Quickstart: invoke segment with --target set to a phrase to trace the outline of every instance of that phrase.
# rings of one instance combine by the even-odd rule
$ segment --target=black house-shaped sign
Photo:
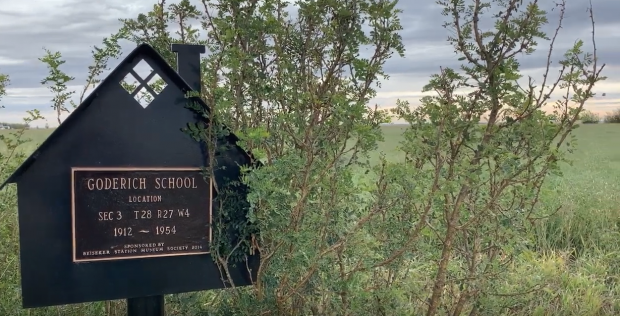
[[[178,73],[150,46],[145,44],[132,51],[14,173],[0,188],[9,183],[17,183],[20,241],[20,255],[23,307],[36,307],[197,291],[223,287],[220,271],[208,252],[212,236],[212,218],[218,211],[214,203],[212,185],[201,176],[200,168],[208,161],[205,147],[182,130],[190,123],[201,120],[200,116],[186,107],[188,91],[200,91],[200,54],[206,51],[202,45],[171,45],[178,58]],[[218,164],[224,164],[210,181],[220,182],[239,178],[240,166],[251,164],[250,156],[236,145],[236,136],[231,135],[225,140],[232,145],[219,154]],[[146,90],[155,94],[148,106],[141,106],[121,84],[127,74],[132,74]],[[229,268],[236,286],[249,285],[252,279],[245,263]],[[154,71],[144,79],[138,77],[133,68],[144,60]],[[156,73],[167,85],[159,91],[146,84]]]

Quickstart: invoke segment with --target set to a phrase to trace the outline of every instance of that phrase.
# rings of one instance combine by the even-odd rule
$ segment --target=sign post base
[[[165,316],[165,310],[164,295],[155,296],[132,298],[127,298],[127,316]]]

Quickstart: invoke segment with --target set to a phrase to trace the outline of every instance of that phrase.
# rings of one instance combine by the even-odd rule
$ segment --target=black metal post
[[[164,295],[155,296],[132,298],[127,298],[127,316],[165,316],[164,306],[165,307],[164,299]]]

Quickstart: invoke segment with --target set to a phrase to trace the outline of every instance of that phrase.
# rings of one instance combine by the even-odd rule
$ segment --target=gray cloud
[[[37,58],[42,57],[45,52],[40,48],[37,55],[24,64],[0,65],[0,71],[10,75],[11,83],[11,87],[40,87],[39,82],[47,75],[48,71],[45,64],[37,60]],[[68,54],[63,54],[63,57],[67,60],[66,67],[61,66],[61,69],[65,70],[69,75],[77,78],[76,83],[83,81],[80,79],[85,79],[87,68],[91,63],[91,58],[88,56],[72,56]]]
[[[61,51],[67,62],[62,68],[70,75],[76,77],[75,85],[83,84],[89,63],[91,47],[100,43],[103,37],[108,36],[120,27],[119,18],[135,17],[138,13],[150,10],[155,0],[137,0],[128,5],[126,0],[66,0],[62,1],[32,0],[25,4],[13,3],[0,7],[0,72],[9,74],[12,80],[11,88],[41,88],[40,81],[48,74],[45,65],[36,59],[44,55],[43,47],[55,51]],[[441,15],[441,8],[432,0],[401,0],[397,6],[403,10],[401,21],[404,29],[401,34],[407,50],[406,58],[396,56],[385,65],[385,72],[400,79],[386,82],[382,91],[402,91],[402,97],[415,96],[431,74],[437,73],[439,66],[458,67],[459,63],[446,40],[449,32],[441,26],[446,17]],[[600,59],[612,67],[620,66],[620,37],[614,33],[614,25],[620,27],[620,19],[616,16],[620,9],[620,0],[592,0],[595,12],[598,52]],[[583,38],[588,46],[590,21],[586,10],[590,0],[569,0],[563,29],[557,42],[553,60],[557,61],[563,52],[572,45],[577,38]],[[522,70],[544,67],[547,43],[541,42],[541,51],[521,59]],[[0,115],[12,109],[22,109],[27,106],[37,106],[48,108],[48,104],[24,104],[23,98],[18,103],[16,98],[7,98],[2,101],[7,107]],[[546,32],[553,31],[557,22],[557,12],[552,10],[552,1],[540,0],[550,14]],[[402,85],[403,78],[409,78],[414,85]],[[608,73],[611,80],[620,80],[620,76]],[[201,7],[199,0],[191,1]],[[19,64],[7,61],[25,61]],[[607,91],[611,96],[615,92]]]
[[[90,63],[90,53],[92,46],[100,43],[103,37],[108,36],[120,27],[118,18],[124,16],[119,12],[127,12],[117,1],[88,1],[70,0],[54,7],[52,12],[46,15],[27,14],[6,9],[0,10],[0,20],[11,21],[13,25],[9,28],[0,26],[0,56],[5,58],[26,61],[21,64],[0,65],[0,70],[11,75],[11,87],[38,87],[40,82],[47,74],[46,65],[37,60],[45,54],[44,48],[53,51],[60,51],[67,63],[60,67],[79,81],[84,78],[87,68]]]
[[[427,76],[437,72],[440,66],[457,68],[460,64],[452,53],[453,49],[447,41],[450,32],[441,26],[448,17],[441,16],[441,9],[438,5],[420,6],[418,2],[408,1],[401,1],[398,6],[403,10],[402,21],[404,29],[401,34],[408,51],[408,56],[404,58],[396,57],[385,64],[385,71],[390,74],[410,74],[414,76]],[[615,0],[593,0],[594,14],[596,25],[597,54],[600,60],[609,66],[620,65],[620,37],[610,31],[616,24],[620,29],[620,20],[617,15],[620,10],[620,2]],[[591,51],[591,43],[590,38],[591,24],[587,10],[589,6],[589,0],[572,0],[567,5],[562,27],[556,40],[551,60],[555,65],[578,38],[585,41],[585,51]],[[544,67],[549,47],[549,41],[540,40],[538,51],[529,56],[522,56],[520,60],[522,69],[528,69]],[[551,1],[541,1],[544,5],[543,9],[547,11],[549,21],[544,30],[549,36],[553,35],[559,19],[559,13]],[[442,47],[441,53],[422,53],[416,55],[415,51],[423,51],[430,46]]]

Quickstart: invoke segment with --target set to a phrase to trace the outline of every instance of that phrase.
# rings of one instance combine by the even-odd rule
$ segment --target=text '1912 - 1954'
[[[150,257],[201,254],[209,253],[211,239],[212,197],[212,182],[204,179],[201,170],[197,168],[155,168],[147,169],[125,168],[77,168],[72,168],[72,215],[73,237],[73,262],[128,259]]]

